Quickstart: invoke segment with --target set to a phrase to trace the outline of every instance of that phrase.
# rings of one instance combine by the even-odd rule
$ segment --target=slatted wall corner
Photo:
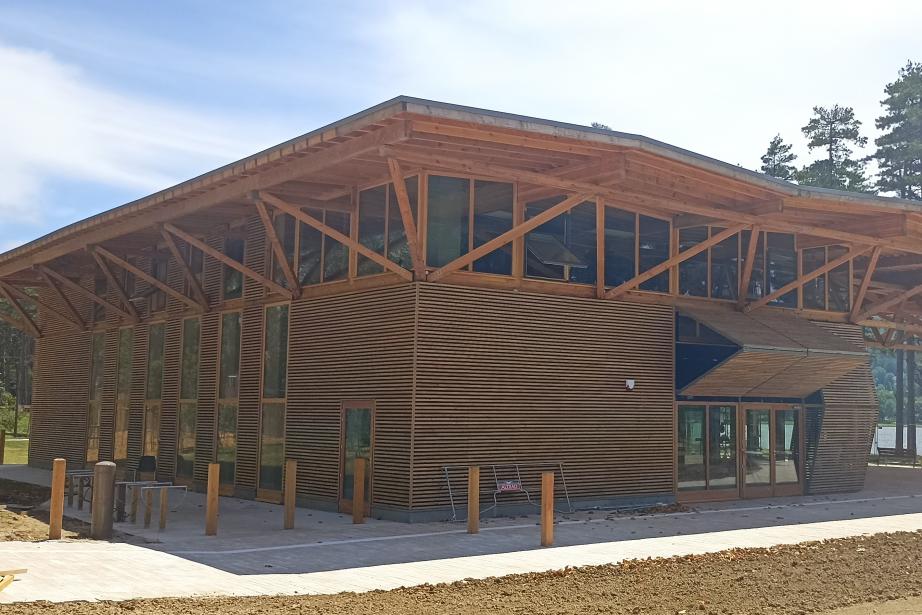
[[[221,314],[216,312],[208,312],[201,317],[199,382],[196,427],[196,447],[194,471],[195,481],[207,482],[208,464],[215,460],[216,416],[216,396],[219,335]]]
[[[856,491],[863,488],[875,425],[879,411],[879,403],[868,357],[865,363],[823,389],[824,407],[814,461],[807,487],[808,493],[815,494]],[[845,324],[816,322],[822,328],[848,340],[860,348],[864,348],[863,333],[861,327]]]
[[[372,501],[374,505],[409,507],[412,380],[415,289],[412,284],[330,297],[295,301],[291,309],[289,347],[288,390],[286,420],[286,456],[299,460],[298,493],[311,498],[335,502],[338,498],[340,473],[340,431],[342,403],[348,401],[372,401],[375,405],[374,445]]]
[[[448,497],[442,466],[450,465],[563,462],[570,497],[602,498],[672,493],[674,489],[674,312],[671,306],[646,305],[431,284],[420,284],[413,471],[413,509],[447,507]],[[627,379],[636,379],[636,388],[629,392],[624,385]],[[525,479],[535,488],[538,473]]]

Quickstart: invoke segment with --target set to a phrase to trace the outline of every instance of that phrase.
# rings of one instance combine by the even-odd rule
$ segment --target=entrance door
[[[803,411],[799,406],[779,405],[744,406],[741,411],[743,431],[740,439],[742,472],[742,496],[748,498],[793,495],[803,494]]]
[[[341,430],[341,471],[339,508],[341,512],[351,514],[355,482],[355,459],[360,458],[366,459],[366,470],[364,484],[364,498],[366,514],[370,514],[372,481],[374,408],[373,402],[349,402],[343,404]]]

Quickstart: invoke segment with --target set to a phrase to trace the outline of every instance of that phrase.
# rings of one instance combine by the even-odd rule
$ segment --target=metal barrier
[[[563,499],[566,503],[566,508],[556,512],[569,513],[574,511],[569,496],[563,464],[559,462],[531,462],[525,463],[480,464],[481,472],[480,492],[490,494],[493,504],[479,511],[481,515],[500,506],[500,498],[510,499],[510,503],[518,502],[540,508],[539,504],[532,499],[532,494],[540,491],[542,472],[552,472],[559,477],[559,485],[563,492]],[[442,467],[451,507],[451,516],[449,521],[459,521],[457,510],[459,503],[466,500],[469,465],[446,465]],[[489,491],[484,490],[483,479],[489,479],[491,486]]]

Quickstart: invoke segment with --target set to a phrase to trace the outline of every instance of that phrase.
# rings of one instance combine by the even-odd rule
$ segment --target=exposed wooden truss
[[[162,281],[151,275],[124,259],[99,246],[96,246],[90,249],[125,270],[177,300],[187,305],[197,311],[201,311],[203,308],[202,304],[169,286],[165,281]]]
[[[13,296],[20,300],[32,302],[44,312],[57,318],[75,330],[80,331],[84,329],[84,325],[75,312],[73,314],[69,314],[49,305],[41,300],[40,298],[31,296],[25,292],[18,288],[0,280],[0,288],[7,292],[7,296]],[[65,298],[64,302],[68,307],[70,305]],[[64,295],[61,295],[62,300]],[[58,288],[52,287],[56,290]]]
[[[12,307],[17,312],[19,319],[20,327],[24,327],[26,331],[36,338],[41,336],[41,331],[28,312],[22,305],[11,290],[11,287],[4,283],[0,285],[0,294]]]
[[[850,320],[854,322],[858,320],[865,298],[881,254],[881,246],[875,246],[872,252],[861,282],[853,300],[852,309],[850,313]]]
[[[39,272],[39,274],[45,282],[46,286],[58,300],[65,311],[68,319],[82,329],[86,326],[83,320],[68,298],[61,291],[56,282],[49,276],[43,272]]]
[[[868,308],[859,316],[858,320],[865,320],[873,316],[884,312],[889,308],[908,300],[922,292],[922,284],[921,284],[900,292],[896,292],[888,297],[872,305]]]
[[[98,253],[90,251],[98,267],[103,274],[107,282],[108,287],[112,289],[131,320],[136,321],[140,318],[137,311],[121,282],[113,272],[108,262]],[[103,306],[107,307],[108,303]]]
[[[271,215],[269,213],[264,203],[257,193],[253,192],[250,196],[255,205],[274,256],[274,265],[280,268],[285,278],[287,287],[291,292],[293,298],[300,297],[300,285],[288,256],[276,232]]]
[[[175,262],[182,272],[186,283],[191,290],[197,303],[202,310],[207,310],[209,306],[208,300],[201,287],[201,285],[195,275],[171,234],[161,227],[161,235]],[[191,253],[192,246],[187,246]]]
[[[395,158],[387,158],[390,173],[407,241],[407,246],[411,256],[413,270],[416,277],[421,279],[425,274],[425,266],[420,244],[416,221],[415,222],[404,179],[404,174],[400,164]]]
[[[109,301],[84,288],[75,282],[44,265],[38,265],[39,270],[56,280],[64,286],[77,293],[109,310],[113,311],[131,322],[137,322],[137,317],[136,312],[127,310],[109,302]]]
[[[761,230],[759,226],[754,225],[751,229],[749,243],[747,248],[743,270],[739,280],[739,284],[737,304],[737,309],[742,309],[746,303],[756,258],[756,253],[759,242]]]
[[[162,228],[189,244],[198,248],[206,255],[212,257],[231,268],[236,270],[260,284],[271,291],[289,298],[293,296],[292,292],[245,265],[228,256],[187,232],[172,224],[166,223]]]

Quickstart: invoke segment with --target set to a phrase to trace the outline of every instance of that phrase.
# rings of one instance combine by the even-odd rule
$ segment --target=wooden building
[[[0,255],[0,316],[36,336],[30,464],[46,466],[58,455],[79,466],[107,459],[133,469],[142,456],[154,457],[159,477],[201,487],[210,461],[221,463],[223,492],[270,500],[279,498],[285,458],[297,459],[300,504],[349,511],[354,458],[368,458],[371,513],[395,519],[444,518],[449,502],[445,466],[562,463],[569,495],[577,505],[733,498],[856,490],[862,486],[877,410],[866,345],[901,345],[922,331],[918,298],[922,290],[922,210],[918,203],[793,185],[639,136],[403,97],[399,97],[233,164],[71,225]],[[490,472],[482,473],[485,494],[495,489]]]

